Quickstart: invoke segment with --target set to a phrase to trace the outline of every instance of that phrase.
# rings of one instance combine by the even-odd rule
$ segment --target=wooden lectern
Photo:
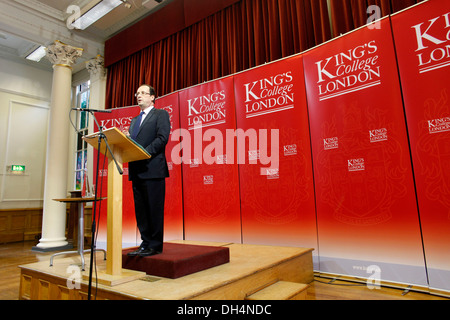
[[[101,140],[100,148],[100,152],[104,155],[108,157],[108,177],[107,206],[107,253],[106,272],[98,272],[97,277],[98,282],[104,284],[112,286],[118,284],[129,281],[145,276],[145,273],[130,270],[122,269],[122,201],[123,179],[121,174],[116,167],[116,162],[120,167],[124,163],[146,159],[150,159],[150,155],[140,146],[115,127],[108,129],[102,131],[114,156],[115,162],[108,149],[104,139]],[[82,137],[84,140],[96,149],[99,148],[98,142],[99,132]]]

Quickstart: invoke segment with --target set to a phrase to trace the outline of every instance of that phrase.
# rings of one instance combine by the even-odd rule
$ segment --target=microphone
[[[95,109],[81,108],[71,108],[71,110],[81,111],[88,112],[95,112],[106,113],[110,113],[113,111],[111,110],[99,110]]]

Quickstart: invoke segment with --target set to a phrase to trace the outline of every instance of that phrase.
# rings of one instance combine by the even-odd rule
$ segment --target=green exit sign
[[[24,172],[25,170],[25,165],[12,165],[11,167],[11,171],[14,172]]]

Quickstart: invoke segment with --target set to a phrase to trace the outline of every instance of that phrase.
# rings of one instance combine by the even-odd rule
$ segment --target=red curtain
[[[301,52],[330,39],[332,35],[329,20],[327,0],[241,0],[233,5],[114,64],[108,68],[106,100],[106,108],[122,107],[135,104],[134,93],[140,84],[147,83],[154,86],[159,96],[190,86],[225,76],[291,55]]]
[[[381,16],[391,14],[424,0],[330,0],[330,8],[327,4],[327,0],[242,0],[225,9],[130,56],[108,67],[106,102],[106,108],[122,107],[135,104],[134,92],[140,84],[145,83],[153,85],[160,96],[191,86],[225,76],[304,51],[319,44],[366,24],[369,18],[374,12],[367,12],[370,5],[377,5],[381,10]]]
[[[376,12],[374,11],[367,12],[370,6],[374,5],[380,8],[381,17],[394,13],[424,0],[331,0],[330,2],[333,37],[335,37],[348,32],[364,25],[368,22],[368,19]]]

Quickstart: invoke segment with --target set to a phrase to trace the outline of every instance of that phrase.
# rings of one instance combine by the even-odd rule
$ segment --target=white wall
[[[0,58],[0,209],[23,208],[35,208],[42,207],[44,185],[48,121],[52,81],[52,72]],[[25,165],[26,169],[25,173],[19,175],[10,173],[7,167],[13,164],[20,164]]]

